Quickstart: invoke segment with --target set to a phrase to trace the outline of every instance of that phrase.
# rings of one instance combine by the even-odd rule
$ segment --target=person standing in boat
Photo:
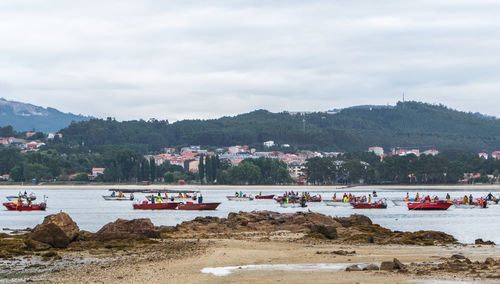
[[[134,200],[134,194],[132,193],[130,193],[130,200]]]
[[[493,196],[491,192],[487,195],[486,199],[490,201],[493,200],[494,197]]]
[[[470,195],[469,198],[469,204],[471,204],[472,206],[473,201],[473,197],[471,193]]]
[[[111,194],[111,197],[115,197],[116,194],[114,190]]]
[[[200,195],[198,197],[198,202],[199,204],[203,203],[203,198],[201,192]]]
[[[448,192],[446,196],[447,203],[451,203],[451,198]]]
[[[468,199],[467,195],[464,195],[463,200],[463,204],[468,204],[469,202],[468,203]]]

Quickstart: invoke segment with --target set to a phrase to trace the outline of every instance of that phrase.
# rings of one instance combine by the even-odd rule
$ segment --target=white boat
[[[335,201],[325,201],[325,204],[328,206],[336,206],[349,207],[350,205],[350,203],[349,202]]]
[[[121,197],[117,196],[104,195],[102,196],[105,200],[110,201],[131,201],[135,198],[132,197],[122,196]]]
[[[307,205],[303,206],[302,207],[300,203],[280,203],[280,207],[287,208],[292,208],[307,207]]]
[[[28,199],[32,201],[36,200],[36,197],[33,193],[32,195],[28,195],[28,196],[23,195],[20,197],[24,200],[28,200]],[[7,200],[12,201],[17,201],[19,197],[20,196],[6,196]]]
[[[229,201],[250,201],[254,199],[254,197],[250,196],[236,197],[238,196],[226,196]]]
[[[469,209],[482,208],[480,205],[468,204],[458,204],[454,203],[453,205],[457,208],[465,209]]]

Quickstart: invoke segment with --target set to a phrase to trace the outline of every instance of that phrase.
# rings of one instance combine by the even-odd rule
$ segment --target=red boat
[[[256,194],[255,199],[273,199],[275,195],[257,195]]]
[[[7,209],[9,211],[45,211],[47,206],[46,207],[46,203],[34,204],[33,203],[30,207],[26,204],[19,206],[16,204],[12,202],[10,203],[3,203],[3,204]]]
[[[177,208],[179,204],[180,203],[149,203],[146,201],[145,201],[141,204],[133,204],[133,208],[135,209],[154,210],[173,210]]]
[[[432,202],[428,203],[408,203],[407,206],[409,210],[447,210],[452,204],[453,203],[439,202]]]
[[[219,203],[198,203],[196,204],[192,203],[189,203],[185,204],[179,204],[178,206],[178,210],[214,210],[221,204]]]
[[[373,203],[355,202],[351,202],[351,206],[356,209],[386,209],[387,207],[387,203]]]

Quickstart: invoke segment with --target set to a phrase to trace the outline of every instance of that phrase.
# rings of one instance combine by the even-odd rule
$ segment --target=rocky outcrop
[[[163,226],[158,229],[166,236],[173,237],[221,237],[225,238],[235,234],[250,232],[267,232],[288,231],[292,233],[302,233],[308,238],[335,240],[350,243],[404,244],[421,245],[427,245],[457,243],[456,239],[445,233],[433,231],[405,232],[394,232],[375,224],[366,216],[357,214],[344,218],[336,218],[313,212],[281,213],[269,211],[230,213],[227,218],[207,217],[199,217],[191,221],[184,222],[174,227]]]
[[[393,270],[400,270],[405,268],[405,265],[396,258],[394,258],[393,261],[388,261],[382,262],[380,266],[380,270],[392,271]]]
[[[476,239],[475,242],[476,245],[494,245],[496,244],[492,241],[485,241],[482,239]]]
[[[75,240],[78,234],[79,230],[78,226],[71,218],[67,213],[61,212],[61,213],[50,215],[45,218],[42,224],[36,226],[29,235],[31,239],[36,241],[51,245],[52,247],[59,248],[66,248],[71,241]]]
[[[103,227],[96,233],[92,237],[93,239],[101,241],[117,239],[129,239],[149,237],[154,238],[159,236],[159,231],[155,229],[153,224],[150,219],[146,218],[140,219],[128,220],[118,219],[114,222],[109,223]]]

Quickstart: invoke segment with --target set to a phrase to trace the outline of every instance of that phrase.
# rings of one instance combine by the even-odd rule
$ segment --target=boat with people
[[[182,201],[193,200],[197,200],[197,195],[170,195],[166,194],[160,198],[172,201]],[[144,197],[150,202],[153,197],[157,199],[157,195],[148,195]]]
[[[46,201],[38,204],[30,204],[26,203],[19,204],[16,202],[9,202],[7,203],[3,203],[3,207],[4,205],[6,207],[8,211],[45,211],[47,207]]]
[[[442,200],[437,200],[439,201],[429,202],[416,202],[408,203],[407,206],[409,210],[447,210],[450,206],[451,208],[452,204]]]
[[[134,199],[134,194],[132,193],[130,193],[129,197],[125,196],[121,190],[117,195],[114,191],[110,194],[112,195],[104,195],[102,196],[105,200],[110,201],[133,201]]]
[[[102,198],[108,201],[132,201],[134,200],[133,196],[131,197],[121,196],[109,196],[103,195]]]
[[[179,205],[179,203],[170,203],[172,202],[166,203],[149,203],[148,201],[144,201],[141,203],[137,203],[133,204],[133,209],[152,210],[172,210],[176,209]]]
[[[33,201],[36,200],[36,196],[33,192],[28,195],[26,192],[23,194],[22,195],[20,191],[19,195],[15,196],[16,195],[6,196],[7,200],[12,201],[16,201],[20,197],[24,200],[29,200]]]
[[[260,195],[256,195],[255,198],[256,199],[273,199],[275,195],[274,194],[272,195],[264,195],[258,194]]]
[[[349,202],[345,202],[341,199],[332,200],[334,199],[330,200],[323,200],[324,204],[328,206],[336,206],[349,207],[350,205],[350,203]]]
[[[176,208],[179,210],[216,210],[217,207],[221,204],[220,202],[206,203],[196,203],[188,202],[186,203],[179,203],[178,207]]]
[[[375,203],[363,202],[352,202],[350,203],[353,208],[356,209],[386,209],[387,207],[387,203],[381,200],[379,200],[379,201]]]

